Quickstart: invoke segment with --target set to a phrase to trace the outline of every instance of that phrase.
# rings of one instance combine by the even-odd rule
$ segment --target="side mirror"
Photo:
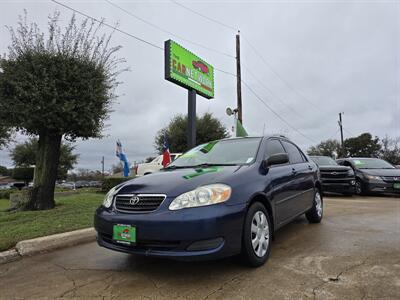
[[[276,153],[278,154],[274,154],[269,157],[264,161],[266,167],[273,166],[271,165],[285,164],[289,162],[289,158],[287,153]]]

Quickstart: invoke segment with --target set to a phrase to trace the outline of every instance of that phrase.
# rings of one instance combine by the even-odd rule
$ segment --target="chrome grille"
[[[382,179],[387,182],[400,182],[400,176],[382,176]]]
[[[156,210],[160,205],[166,197],[166,195],[160,194],[121,194],[116,196],[115,201],[115,208],[119,211],[133,213],[146,212],[150,212]]]
[[[321,177],[326,178],[339,178],[348,177],[348,170],[322,170],[320,171]]]

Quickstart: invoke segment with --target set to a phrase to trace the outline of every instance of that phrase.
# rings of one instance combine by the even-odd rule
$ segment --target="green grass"
[[[9,207],[9,200],[0,199],[0,251],[6,250],[12,248],[18,241],[59,233],[85,228],[93,226],[93,218],[95,209],[102,203],[104,195],[99,193],[80,193],[75,195],[60,197],[56,198],[56,206],[53,210],[39,211],[7,212],[3,211]]]

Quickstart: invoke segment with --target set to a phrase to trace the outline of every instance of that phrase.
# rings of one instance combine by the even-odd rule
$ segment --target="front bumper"
[[[147,213],[123,213],[101,207],[96,210],[94,224],[98,234],[97,239],[99,245],[117,251],[142,255],[160,257],[166,257],[178,259],[215,259],[237,254],[241,251],[242,229],[246,208],[246,204],[230,206],[223,204],[172,211],[160,208],[153,212]],[[112,238],[114,224],[128,224],[136,227],[137,235],[137,243],[133,245],[126,245],[115,242]]]
[[[356,178],[352,177],[351,178],[339,179],[331,179],[321,178],[321,180],[323,192],[343,193],[346,194],[354,194],[355,192],[355,179]]]
[[[394,183],[384,182],[385,181],[380,182],[376,181],[369,181],[364,184],[364,190],[368,193],[383,193],[400,194],[400,189],[395,189],[394,187]]]

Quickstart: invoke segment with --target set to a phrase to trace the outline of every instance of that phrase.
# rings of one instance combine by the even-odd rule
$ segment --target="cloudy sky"
[[[200,1],[190,2],[179,0],[177,2],[213,19],[241,31],[241,52],[243,79],[254,92],[243,86],[243,121],[247,131],[253,135],[284,133],[305,150],[314,143],[329,138],[339,138],[337,120],[339,112],[344,112],[344,138],[366,132],[381,136],[400,136],[400,1]],[[101,156],[105,156],[106,170],[117,162],[114,152],[116,138],[121,140],[130,161],[139,161],[155,153],[153,145],[155,133],[175,115],[187,113],[187,90],[164,80],[164,58],[162,50],[152,47],[117,32],[113,38],[113,44],[124,46],[118,54],[126,59],[126,66],[132,70],[119,76],[122,83],[116,91],[120,96],[113,106],[104,139],[98,140],[78,141],[76,151],[80,156],[77,168],[100,169]],[[122,1],[110,0],[129,12],[185,39],[167,34],[133,17],[103,0],[93,1],[58,1],[96,18],[105,18],[110,25],[118,22],[120,29],[162,47],[165,40],[172,38],[199,55],[219,69],[235,74],[235,30],[208,20],[185,9],[172,1]],[[5,25],[16,26],[18,16],[26,8],[30,19],[45,28],[48,15],[58,9],[61,13],[62,22],[68,20],[73,12],[50,1],[0,1],[0,53],[6,53],[10,38]],[[197,113],[211,112],[229,128],[234,121],[224,113],[227,106],[236,107],[236,82],[233,76],[215,71],[215,99],[210,100],[197,96]],[[12,166],[7,150],[0,150],[0,165]],[[191,43],[187,40],[215,49],[229,55],[222,55]],[[262,103],[260,99],[278,114],[280,119]],[[24,140],[21,135],[16,140]]]

